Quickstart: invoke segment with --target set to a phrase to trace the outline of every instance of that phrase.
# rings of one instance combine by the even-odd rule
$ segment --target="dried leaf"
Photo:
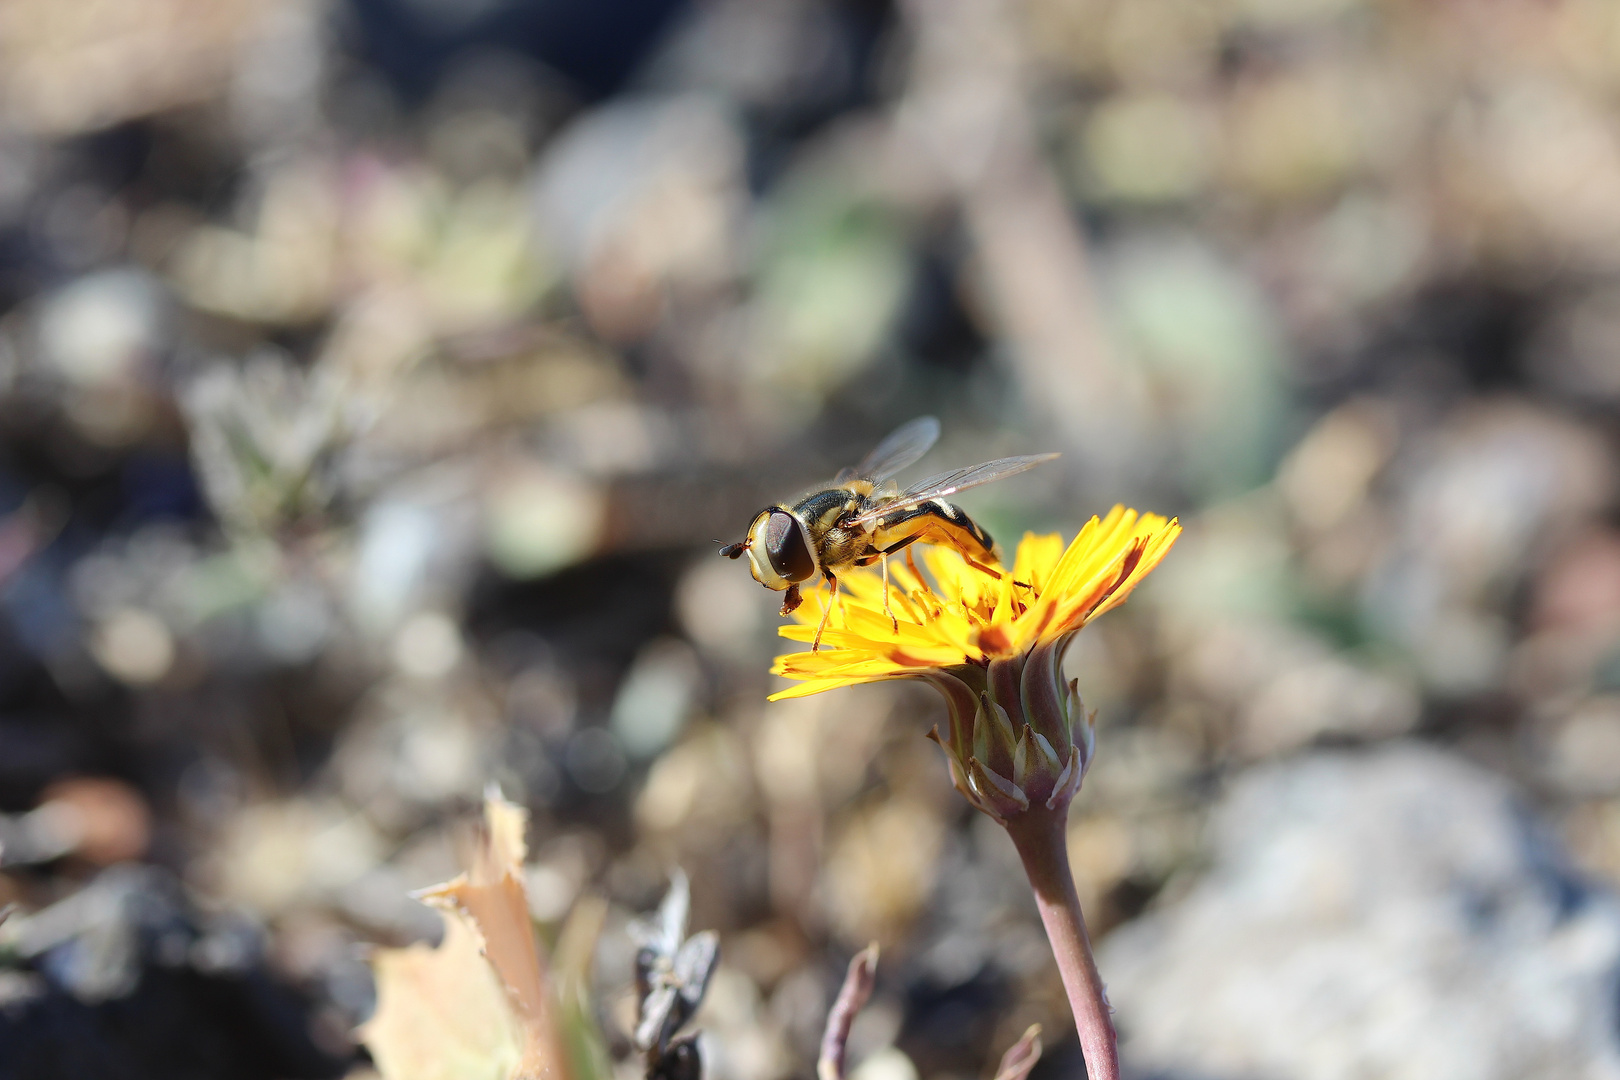
[[[485,799],[485,827],[471,873],[418,894],[419,899],[446,912],[447,938],[439,950],[382,950],[374,962],[379,984],[379,1010],[362,1034],[387,1080],[489,1080],[570,1080],[569,1060],[554,1023],[556,1010],[529,915],[523,875],[525,811],[492,793]],[[444,1032],[414,1018],[427,1008],[448,1008]],[[459,1014],[473,998],[488,1016],[482,1025],[471,1024]],[[486,982],[499,990],[492,1002],[479,988]],[[466,961],[468,944],[478,955],[477,966]],[[393,982],[387,999],[382,995],[385,978]],[[516,1048],[508,1064],[507,1045]]]
[[[655,919],[639,919],[630,923],[626,930],[643,950],[650,950],[649,957],[662,957],[671,961],[684,939],[690,905],[690,884],[684,872],[678,869],[672,875],[670,888],[661,902]]]
[[[672,1041],[658,1059],[650,1065],[646,1080],[702,1080],[702,1062],[696,1035],[688,1035]]]
[[[690,903],[689,881],[678,869],[655,919],[635,921],[627,929],[639,946],[635,962],[638,1020],[631,1040],[645,1054],[648,1080],[702,1080],[702,1058],[696,1036],[675,1037],[698,1011],[719,960],[719,937],[714,931],[703,931],[685,939]]]
[[[719,939],[713,931],[704,931],[684,940],[690,905],[689,881],[679,869],[672,876],[671,886],[654,920],[636,920],[627,929],[639,946],[636,961],[636,979],[640,1016],[632,1039],[637,1047],[649,1053],[653,1061],[672,1047],[671,1040],[697,1011],[719,959]]]
[[[447,914],[444,940],[437,949],[426,945],[378,950],[372,961],[378,996],[376,1013],[359,1031],[382,1076],[390,1080],[486,1080],[512,1077],[521,1061],[521,1028],[507,1001],[505,989],[482,954],[478,933],[457,913]]]

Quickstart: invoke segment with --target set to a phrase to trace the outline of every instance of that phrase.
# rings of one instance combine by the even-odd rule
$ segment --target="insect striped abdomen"
[[[943,500],[933,500],[921,504],[896,510],[877,519],[871,546],[880,551],[893,550],[895,546],[913,541],[952,547],[981,562],[994,562],[998,559],[992,537],[976,522],[957,506]]]

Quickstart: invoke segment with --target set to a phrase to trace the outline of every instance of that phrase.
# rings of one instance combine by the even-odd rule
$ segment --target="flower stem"
[[[1037,804],[1008,819],[1007,829],[1019,853],[1034,894],[1069,999],[1083,1053],[1088,1080],[1119,1080],[1117,1040],[1103,983],[1094,960],[1068,858],[1066,838],[1067,805],[1051,811]]]

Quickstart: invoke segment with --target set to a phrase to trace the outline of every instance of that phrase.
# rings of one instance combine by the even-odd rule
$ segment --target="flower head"
[[[1092,518],[1065,550],[1059,535],[1026,535],[1019,544],[1011,571],[995,576],[974,567],[948,548],[930,547],[924,552],[933,587],[899,565],[891,565],[887,615],[882,576],[869,568],[840,576],[840,598],[818,650],[779,656],[772,672],[801,682],[772,698],[798,697],[847,685],[896,678],[924,678],[943,691],[951,711],[948,737],[933,736],[948,752],[956,785],[977,807],[1001,821],[1039,801],[1054,810],[1071,800],[1092,757],[1092,724],[1082,709],[1076,684],[1062,680],[1061,657],[1071,637],[1092,619],[1118,605],[1163,558],[1181,531],[1177,521],[1116,506],[1104,519]],[[793,640],[812,641],[821,611],[806,603],[779,633]]]

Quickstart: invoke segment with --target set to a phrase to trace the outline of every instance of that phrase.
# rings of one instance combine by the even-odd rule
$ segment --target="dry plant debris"
[[[828,1016],[821,1041],[817,1069],[818,1080],[844,1080],[846,1074],[847,1044],[856,1018],[875,990],[879,947],[875,941],[855,955],[849,963],[844,980]],[[1020,1038],[1004,1052],[993,1080],[1025,1080],[1039,1061],[1042,1053],[1041,1026],[1034,1023],[1028,1027]]]
[[[386,1080],[453,1080],[490,1077],[492,1068],[504,1080],[570,1080],[569,1055],[556,1027],[557,1005],[532,928],[523,876],[525,811],[494,794],[486,796],[484,828],[471,872],[417,895],[444,913],[446,932],[441,945],[379,950],[373,962],[378,985],[378,1008],[360,1033]]]
[[[703,1071],[695,1034],[677,1038],[677,1034],[697,1012],[719,961],[719,938],[712,930],[685,937],[690,904],[689,882],[684,874],[677,872],[655,920],[631,924],[630,933],[639,943],[635,961],[638,1019],[632,1040],[644,1055],[649,1080],[697,1080]]]

